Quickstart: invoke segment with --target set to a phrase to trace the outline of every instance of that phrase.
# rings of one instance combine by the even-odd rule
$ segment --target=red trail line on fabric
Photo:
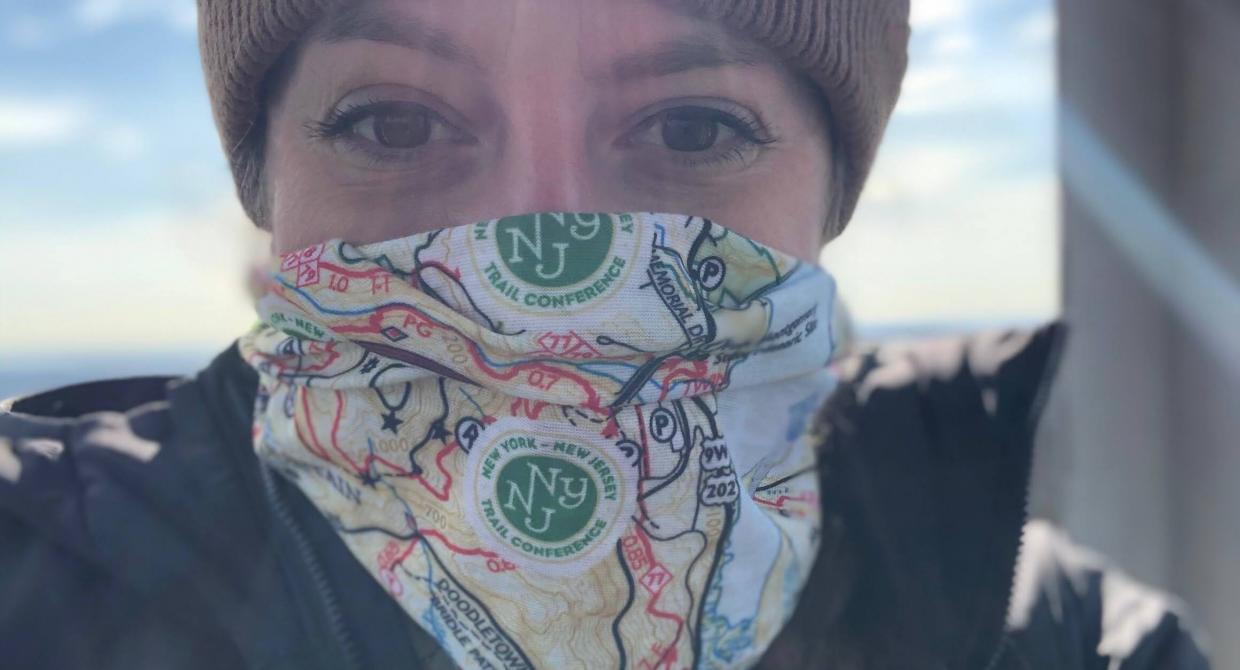
[[[450,497],[450,489],[453,482],[453,478],[447,469],[443,465],[442,460],[458,446],[457,441],[452,441],[443,449],[439,453],[435,458],[436,466],[445,478],[445,482],[441,491],[435,490],[425,478],[421,475],[414,477],[420,483],[437,499],[443,502],[449,501]]]
[[[479,548],[470,549],[454,544],[438,531],[434,530],[419,530],[413,539],[409,541],[404,550],[393,560],[389,569],[401,564],[406,560],[419,543],[430,537],[436,538],[447,548],[455,554],[466,556],[481,556],[485,558],[498,558],[498,555],[493,552]]]
[[[418,335],[424,338],[430,338],[432,333],[422,330],[423,325],[433,329],[447,330],[460,337],[468,349],[477,369],[492,379],[500,381],[509,381],[529,367],[575,383],[586,393],[587,400],[576,405],[600,414],[608,414],[601,405],[599,392],[586,379],[569,371],[549,366],[537,361],[516,364],[506,373],[498,372],[480,357],[480,348],[472,339],[454,327],[438,324],[431,316],[412,306],[400,304],[384,305],[369,315],[366,326],[337,325],[329,329],[340,334],[380,334],[384,315],[391,311],[406,312],[416,316],[424,322],[414,324]],[[537,356],[544,352],[534,351],[530,352],[517,352],[518,355]],[[296,304],[283,290],[277,290],[279,294],[291,303]],[[477,383],[461,375],[463,381]],[[368,343],[356,342],[363,347]],[[431,370],[443,374],[444,370]],[[456,376],[448,372],[447,376]],[[439,365],[445,364],[433,361]]]
[[[423,539],[427,537],[433,537],[437,539],[442,543],[450,550],[459,555],[470,556],[481,556],[487,558],[498,558],[497,554],[488,550],[477,548],[467,549],[454,544],[438,531],[432,530],[427,530],[423,531],[419,531],[420,537],[415,539]]]
[[[374,454],[367,455],[366,464],[377,461],[396,471],[399,475],[411,478],[419,482],[434,498],[446,503],[450,498],[450,490],[453,480],[452,476],[444,466],[441,460],[456,447],[457,443],[455,441],[448,444],[436,457],[436,466],[444,477],[445,481],[442,491],[437,490],[421,475],[414,475],[411,471],[406,470],[395,464]]]
[[[310,453],[331,464],[332,460],[319,440],[315,431],[313,423],[313,415],[309,407],[306,389],[298,387],[298,392],[301,398],[305,421],[315,447],[319,450],[317,451],[311,448],[310,444],[306,443],[299,424],[294,420],[294,425],[299,439]]]
[[[605,414],[599,403],[599,396],[597,391],[588,381],[571,372],[536,362],[515,364],[507,373],[500,373],[480,357],[480,349],[473,340],[455,328],[435,323],[432,318],[420,310],[408,305],[395,304],[383,306],[370,315],[366,326],[354,326],[340,325],[331,329],[340,334],[373,334],[381,331],[380,325],[387,312],[398,311],[411,313],[424,320],[429,327],[450,331],[460,337],[467,346],[478,370],[497,381],[508,381],[522,372],[528,367],[550,374],[555,377],[568,379],[579,385],[587,394],[588,400],[581,406]],[[424,333],[417,327],[425,324],[416,324],[415,328],[422,337],[430,338],[430,333]],[[542,352],[526,352],[526,355],[536,355]]]
[[[317,372],[326,369],[333,363],[340,358],[341,354],[336,349],[337,342],[328,342],[321,350],[321,352],[314,352],[314,345],[311,345],[312,354],[325,352],[329,356],[319,364],[313,365],[299,369],[297,372]]]
[[[423,330],[422,326],[442,328],[450,330],[463,338],[468,339],[456,329],[436,323],[431,316],[414,306],[396,303],[383,305],[367,315],[367,326],[349,325],[340,325],[328,328],[336,333],[365,333],[370,334],[379,333],[381,329],[379,326],[388,312],[396,311],[403,312],[415,317],[421,321],[414,324],[419,336],[426,338],[431,337],[431,332]],[[284,287],[276,286],[272,290],[287,302],[313,318],[322,312],[311,304],[309,309],[304,305],[305,299],[298,295],[290,295]]]
[[[331,355],[320,364],[294,368],[294,372],[298,373],[307,372],[317,372],[325,369],[339,358],[340,354],[335,349],[336,342],[331,342],[317,352],[313,351],[308,355],[315,355],[325,352]],[[305,355],[286,356],[269,354],[261,352],[256,352],[259,357],[277,366],[282,374],[293,366],[285,365],[286,361],[305,357]]]
[[[371,463],[377,462],[388,467],[398,474],[403,476],[414,477],[413,473],[390,461],[382,457],[372,453],[367,455],[363,462],[363,467],[368,468]]]
[[[437,261],[422,261],[422,268],[433,268],[453,277],[459,281],[461,277],[461,272],[459,268],[453,269]],[[420,271],[417,275],[417,280],[420,286],[425,286],[428,284],[422,279]]]
[[[372,278],[392,274],[381,268],[375,268],[363,271],[346,268],[342,267],[330,262],[319,260],[319,267],[328,269],[338,274],[352,278]]]
[[[293,369],[293,374],[317,372],[327,369],[333,363],[342,355],[336,351],[336,346],[337,342],[330,342],[323,346],[319,346],[318,342],[311,342],[311,350],[308,354],[296,356],[300,359],[308,356],[316,358],[322,358],[325,353],[326,358],[319,363],[303,367],[299,366]],[[280,367],[282,372],[289,368],[279,362],[275,363]]]
[[[662,664],[670,652],[674,655],[668,662],[675,661],[676,645],[679,641],[685,625],[685,619],[672,613],[656,609],[655,606],[663,591],[662,586],[658,592],[652,596],[646,607],[647,613],[659,618],[667,619],[677,623],[677,632],[668,648],[660,656],[655,665]],[[639,526],[634,533],[642,544],[647,561],[652,567],[659,564],[654,555],[652,547],[644,530]]]
[[[436,466],[445,477],[445,483],[442,491],[437,490],[421,475],[414,476],[412,472],[374,454],[369,454],[361,466],[356,463],[340,448],[338,441],[338,430],[344,407],[344,399],[341,391],[335,391],[337,402],[337,411],[334,418],[331,434],[332,446],[358,475],[365,474],[369,469],[370,463],[377,461],[393,470],[399,475],[415,479],[437,499],[446,503],[450,498],[449,492],[453,479],[441,460],[458,446],[454,440],[436,456]],[[322,448],[314,431],[312,422],[307,419],[313,441]],[[310,412],[304,391],[302,395],[303,404],[308,417]],[[321,455],[315,453],[328,462],[332,462],[325,452]]]
[[[334,392],[336,400],[336,409],[330,434],[331,444],[335,450],[355,471],[359,475],[364,474],[367,470],[366,466],[359,465],[350,458],[339,445],[338,440],[338,431],[345,404],[345,399],[343,393],[338,390]]]
[[[684,359],[670,359],[658,368],[661,371],[670,365],[671,369],[663,379],[659,401],[664,401],[669,394],[672,382],[679,377],[683,377],[691,381],[700,381],[708,384],[712,383],[707,379],[709,368],[704,361],[694,361],[691,368],[675,368]]]
[[[501,381],[509,381],[529,369],[546,373],[554,377],[568,380],[579,386],[586,394],[588,400],[578,405],[604,415],[598,392],[586,379],[571,372],[538,362],[516,363],[506,372],[502,373],[496,370],[480,357],[480,349],[475,342],[455,328],[439,325],[423,312],[407,305],[385,305],[371,314],[365,326],[338,325],[331,329],[338,334],[373,334],[380,333],[384,315],[390,311],[407,312],[416,315],[426,322],[414,325],[420,337],[429,338],[431,334],[420,329],[423,324],[433,329],[447,330],[459,336],[469,352],[477,370],[494,380]],[[440,365],[445,364],[434,361]]]
[[[341,334],[379,334],[383,329],[383,321],[388,312],[405,312],[407,319],[412,316],[417,318],[413,324],[414,329],[419,336],[425,339],[431,337],[432,333],[431,328],[437,327],[430,317],[413,307],[406,305],[386,305],[367,315],[367,325],[338,325],[331,328],[334,332]]]
[[[768,501],[755,496],[751,496],[756,503],[779,509],[784,509],[784,503],[788,501],[799,502],[814,502],[814,497],[811,493],[806,493],[795,496],[780,495],[775,501]]]
[[[415,535],[413,539],[408,542],[404,550],[393,560],[388,568],[390,570],[403,563],[404,560],[410,555],[420,539],[420,535]]]
[[[510,412],[511,416],[518,416],[519,407],[523,405],[526,418],[533,419],[537,419],[541,412],[549,403],[545,401],[534,401],[524,398],[517,398],[510,406]]]
[[[565,370],[561,370],[538,362],[516,363],[505,373],[500,373],[492,368],[480,358],[478,347],[470,341],[468,349],[478,369],[485,374],[495,380],[502,381],[509,381],[524,371],[527,367],[572,381],[582,388],[586,392],[587,400],[583,403],[579,403],[578,406],[591,410],[601,415],[608,413],[601,407],[598,391],[585,379]]]

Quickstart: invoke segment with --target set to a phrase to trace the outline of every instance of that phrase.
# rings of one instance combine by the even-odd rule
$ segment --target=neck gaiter
[[[241,352],[261,376],[253,432],[257,454],[291,480],[328,519],[357,559],[460,666],[474,668],[739,668],[754,664],[790,616],[815,556],[820,517],[815,459],[806,424],[831,389],[833,283],[828,274],[702,218],[650,213],[543,213],[503,218],[359,246],[336,240],[283,256],[258,307],[264,322],[240,340]]]

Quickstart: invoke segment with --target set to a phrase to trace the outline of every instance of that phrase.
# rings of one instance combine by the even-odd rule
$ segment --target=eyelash
[[[726,125],[736,133],[745,146],[733,146],[710,157],[698,159],[691,154],[680,152],[677,160],[688,167],[695,168],[706,166],[720,166],[734,161],[739,162],[745,159],[746,149],[756,149],[776,143],[778,140],[765,125],[758,120],[749,117],[739,110],[734,113],[711,107],[688,105],[682,105],[679,107],[695,107],[708,110],[716,122]],[[661,115],[678,108],[673,107],[662,110],[650,118],[656,119]]]
[[[748,116],[746,112],[734,108],[730,111],[703,105],[683,104],[663,109],[653,114],[640,124],[638,128],[646,128],[650,124],[657,123],[660,116],[678,109],[689,108],[706,111],[706,117],[730,128],[745,146],[733,146],[703,158],[696,158],[692,153],[670,151],[675,155],[677,161],[689,168],[695,168],[719,166],[735,161],[743,161],[747,151],[776,143],[778,140],[760,120]]]
[[[437,123],[452,128],[453,126],[430,109],[416,103],[389,100],[369,99],[364,101],[351,103],[344,107],[331,109],[322,121],[309,121],[306,125],[310,137],[327,141],[352,140],[355,145],[360,145],[358,141],[349,137],[355,125],[370,116],[386,112],[415,110],[419,113],[429,116],[432,123]],[[378,163],[399,161],[406,158],[410,150],[390,149],[368,142],[371,146],[355,146],[360,150],[373,162]]]
[[[402,109],[410,105],[393,101],[369,100],[361,103],[351,103],[343,108],[334,108],[329,111],[327,117],[320,121],[311,121],[307,125],[314,137],[324,139],[333,139],[348,133],[352,126],[370,114],[397,109]]]
[[[745,159],[746,149],[760,148],[779,141],[761,121],[749,117],[738,110],[734,113],[713,107],[686,104],[659,110],[637,125],[639,129],[646,129],[659,121],[661,115],[678,109],[691,108],[706,111],[709,118],[731,129],[746,146],[733,146],[708,157],[698,158],[687,152],[667,151],[677,155],[675,159],[686,167],[692,168],[711,167]],[[311,137],[328,141],[348,139],[354,126],[371,115],[394,111],[408,111],[414,108],[419,113],[428,115],[432,123],[437,123],[452,127],[445,119],[426,107],[415,103],[372,99],[350,104],[342,108],[333,108],[323,120],[307,122],[306,126]],[[358,146],[374,163],[406,160],[409,153],[418,149],[390,149],[380,146]]]

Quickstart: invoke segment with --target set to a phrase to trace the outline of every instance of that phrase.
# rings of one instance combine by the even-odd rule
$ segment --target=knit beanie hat
[[[909,0],[659,0],[705,18],[713,19],[769,48],[793,67],[807,74],[820,88],[830,107],[832,139],[842,153],[842,195],[835,233],[850,219],[896,101],[907,64]],[[249,133],[262,131],[264,77],[281,56],[324,12],[337,4],[356,0],[198,0],[200,50],[213,112],[243,206],[252,220],[262,224],[258,168],[254,155],[241,150]]]

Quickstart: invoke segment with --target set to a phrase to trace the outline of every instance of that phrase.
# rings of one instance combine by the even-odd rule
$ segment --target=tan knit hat
[[[660,0],[713,19],[761,43],[804,72],[822,88],[831,110],[835,143],[840,143],[845,159],[839,227],[843,226],[851,216],[897,98],[907,63],[909,0]],[[258,222],[260,209],[256,166],[246,164],[254,159],[240,150],[248,133],[258,127],[262,107],[262,83],[267,72],[290,45],[333,5],[354,0],[198,0],[200,49],[213,110],[243,205],[251,218]]]

